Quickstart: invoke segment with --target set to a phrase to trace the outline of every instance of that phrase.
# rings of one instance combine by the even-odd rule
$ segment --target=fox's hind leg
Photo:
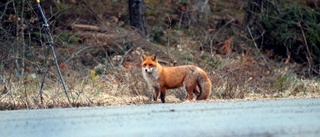
[[[188,94],[188,100],[193,100],[194,96],[193,91],[193,89],[189,87],[186,87],[186,90]]]
[[[188,94],[188,100],[191,100],[189,101],[193,100],[194,96],[194,93],[200,93],[199,88],[197,88],[196,77],[195,77],[192,75],[187,75],[185,78],[185,79],[184,83],[183,83],[186,90]]]
[[[188,94],[188,100],[193,100],[194,96],[194,93],[198,93],[199,92],[200,93],[196,87],[198,86],[194,83],[188,82],[190,83],[185,83],[185,88]]]

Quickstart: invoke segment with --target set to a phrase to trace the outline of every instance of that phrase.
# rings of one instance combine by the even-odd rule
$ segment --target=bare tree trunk
[[[129,7],[130,21],[130,25],[138,29],[140,33],[143,37],[146,37],[147,35],[146,24],[146,20],[145,15],[146,11],[145,7],[144,0],[130,0],[128,1]]]

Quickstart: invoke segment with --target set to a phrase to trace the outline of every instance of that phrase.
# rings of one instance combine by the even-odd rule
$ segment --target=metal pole
[[[51,32],[49,26],[49,25],[45,16],[43,12],[40,4],[40,0],[35,0],[37,1],[37,5],[39,10],[44,24],[43,25],[45,29],[47,35],[50,35],[48,36],[47,36],[49,47],[50,45],[53,54],[55,63],[60,79],[60,80],[62,84],[66,95],[69,103],[71,104],[70,98],[67,91],[65,82],[63,77],[61,73],[60,66],[59,68],[58,62],[54,48],[54,44],[52,34],[51,36]],[[40,94],[41,102],[43,98],[42,95],[42,85],[40,88]],[[43,81],[42,81],[43,83],[46,75],[43,75]]]

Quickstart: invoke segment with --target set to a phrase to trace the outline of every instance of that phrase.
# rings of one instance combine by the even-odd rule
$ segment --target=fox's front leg
[[[165,103],[166,89],[165,88],[161,88],[160,91],[160,98],[163,104],[164,103]]]
[[[156,102],[160,94],[160,92],[159,88],[154,88],[155,95],[153,97],[154,101]]]

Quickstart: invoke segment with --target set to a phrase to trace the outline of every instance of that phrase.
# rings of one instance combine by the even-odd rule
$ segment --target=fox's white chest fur
[[[150,68],[150,69],[146,71],[146,68],[142,68],[142,73],[144,78],[148,84],[148,85],[152,87],[156,87],[158,88],[160,87],[160,83],[158,82],[157,81],[159,77],[158,72],[156,68]],[[152,73],[147,73],[150,72]]]

